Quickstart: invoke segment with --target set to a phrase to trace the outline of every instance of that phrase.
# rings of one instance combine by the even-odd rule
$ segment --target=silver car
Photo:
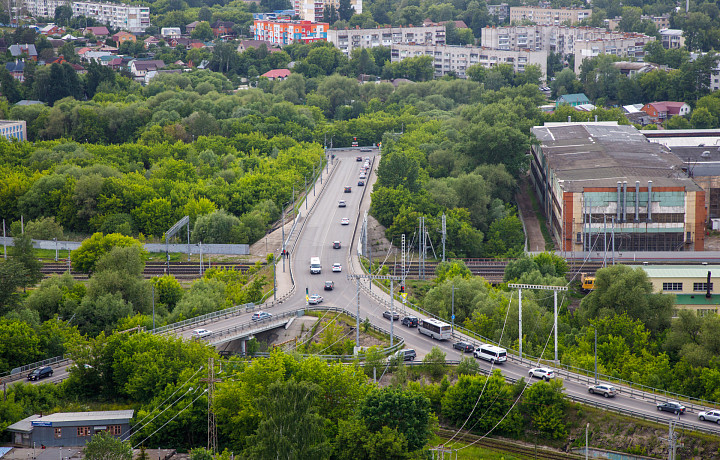
[[[589,394],[600,394],[607,398],[613,397],[617,394],[617,390],[612,385],[604,384],[595,384],[597,385],[592,385],[588,387]]]
[[[720,424],[720,410],[708,410],[710,411],[705,411],[699,412],[698,417],[700,421],[706,421],[714,422]]]
[[[548,368],[539,367],[535,368],[529,370],[529,377],[534,378],[544,379],[546,382],[555,377],[554,371]]]

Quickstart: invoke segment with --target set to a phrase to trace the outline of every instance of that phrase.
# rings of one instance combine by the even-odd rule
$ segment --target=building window
[[[119,425],[110,425],[107,431],[111,434],[117,436],[119,436],[121,433],[121,426]]]
[[[56,439],[60,439],[61,438],[62,430],[61,428],[55,428],[54,431],[54,436]]]
[[[663,283],[662,291],[682,291],[682,287],[683,283],[675,283],[671,282],[669,283]]]
[[[80,437],[90,436],[90,427],[86,426],[82,427],[77,427],[77,436]]]
[[[698,309],[697,311],[697,315],[701,317],[707,316],[711,314],[717,314],[717,309],[711,309]]]
[[[698,292],[706,292],[708,287],[708,285],[705,281],[700,283],[693,283],[693,291]],[[710,283],[710,291],[713,291],[713,283]]]

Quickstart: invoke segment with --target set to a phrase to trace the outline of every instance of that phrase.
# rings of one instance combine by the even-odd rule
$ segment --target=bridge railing
[[[251,311],[255,309],[255,303],[248,303],[226,309],[220,310],[203,315],[167,325],[148,330],[151,334],[161,334],[173,331],[186,329],[190,327],[205,324],[213,320],[220,318],[226,318],[239,315]]]

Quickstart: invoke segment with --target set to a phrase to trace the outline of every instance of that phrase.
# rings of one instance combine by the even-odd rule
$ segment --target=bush
[[[430,353],[427,354],[423,359],[423,369],[429,376],[435,380],[440,379],[445,374],[446,368],[446,354],[437,347],[433,347]]]
[[[63,237],[63,228],[60,224],[56,222],[54,217],[40,217],[40,218],[30,221],[25,225],[25,231],[31,238],[41,240],[51,240],[56,237],[60,241]]]

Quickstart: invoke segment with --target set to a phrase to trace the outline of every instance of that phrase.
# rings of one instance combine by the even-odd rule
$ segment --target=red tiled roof
[[[684,102],[666,101],[661,101],[659,102],[655,102],[649,103],[659,112],[663,112],[675,115],[679,114],[681,109],[685,104]]]
[[[288,77],[291,73],[290,70],[286,69],[274,69],[267,72],[262,75],[261,76],[269,78],[284,78]]]

